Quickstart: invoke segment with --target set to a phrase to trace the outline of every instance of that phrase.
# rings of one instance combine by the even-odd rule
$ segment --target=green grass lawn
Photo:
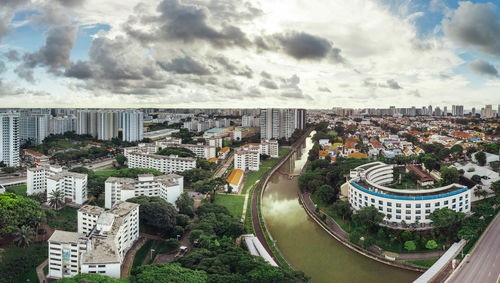
[[[38,282],[36,271],[36,267],[42,263],[48,256],[48,243],[44,241],[42,242],[37,242],[30,245],[25,251],[22,249],[14,246],[12,247],[0,248],[0,282]]]
[[[117,171],[117,169],[113,168],[105,168],[107,169],[103,169],[101,170],[95,171],[95,174],[99,176],[110,177],[113,173]]]
[[[16,194],[16,195],[27,196],[27,185],[16,185],[18,186],[7,187],[6,190],[8,192]]]
[[[77,231],[77,208],[69,207],[65,207],[59,211],[55,211],[55,217],[48,217],[48,224],[51,228],[56,229],[75,232]]]
[[[226,207],[230,211],[231,215],[239,219],[241,216],[243,211],[243,207],[245,198],[245,195],[223,194],[218,194],[216,195],[215,204],[218,204]]]
[[[263,174],[278,162],[280,158],[271,158],[273,159],[262,160],[260,166],[259,171],[253,171],[246,173],[246,179],[243,187],[242,194],[245,194],[248,189],[258,180],[262,177]],[[287,154],[290,150],[290,148],[279,148],[279,156],[281,157]]]
[[[137,252],[135,255],[132,268],[134,268],[138,266],[141,266],[150,251],[153,244],[154,240],[149,239]]]
[[[433,258],[431,259],[413,260],[403,261],[404,264],[410,265],[418,267],[429,268],[439,259],[437,258]]]

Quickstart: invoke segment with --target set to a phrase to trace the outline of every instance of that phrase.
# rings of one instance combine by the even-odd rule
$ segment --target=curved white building
[[[388,225],[396,226],[403,222],[414,226],[417,220],[420,227],[432,226],[432,222],[429,216],[434,210],[446,207],[455,211],[467,213],[470,212],[471,190],[462,185],[456,184],[430,189],[396,189],[384,186],[393,182],[393,165],[385,164],[381,162],[374,162],[365,164],[351,170],[348,185],[348,200],[354,210],[358,210],[366,206],[373,206],[386,215],[384,219]]]

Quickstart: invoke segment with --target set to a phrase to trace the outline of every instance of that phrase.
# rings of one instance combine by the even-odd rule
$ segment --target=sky
[[[115,107],[230,108],[281,107],[319,108],[344,107],[365,108],[372,107],[449,106],[459,103],[467,108],[500,103],[500,1],[405,0],[266,0],[256,1],[208,0],[0,0],[0,107]]]

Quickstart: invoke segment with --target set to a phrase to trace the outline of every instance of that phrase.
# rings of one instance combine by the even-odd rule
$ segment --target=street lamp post
[[[150,252],[151,252],[150,258],[152,259],[150,260],[153,260],[152,256],[154,251],[155,251],[155,250],[151,248]]]

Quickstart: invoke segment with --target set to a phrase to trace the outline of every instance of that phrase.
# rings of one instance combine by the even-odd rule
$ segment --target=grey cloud
[[[326,92],[331,93],[331,90],[327,87],[319,87],[318,90],[322,92]]]
[[[393,79],[389,79],[391,80],[387,80],[387,87],[393,89],[402,89],[402,88],[399,84],[398,82]]]
[[[85,1],[86,0],[55,0],[58,2],[62,5],[64,6],[71,7],[81,6]]]
[[[300,78],[295,74],[293,76],[289,78],[284,80],[284,82],[280,87],[283,91],[282,90],[281,96],[291,98],[312,99],[309,95],[304,95],[302,90],[299,86],[300,82]]]
[[[277,84],[274,82],[270,80],[264,79],[260,81],[259,85],[266,88],[271,89],[277,89],[279,88]]]
[[[4,62],[0,60],[0,74],[6,71],[6,66]]]
[[[500,15],[495,12],[495,6],[491,3],[483,3],[474,4],[470,2],[460,2],[457,10],[452,11],[446,16],[450,17],[443,19],[442,23],[445,34],[462,45],[476,48],[482,52],[493,55],[500,56]]]
[[[17,9],[25,5],[31,1],[29,0],[0,0],[0,43],[2,42],[2,38],[7,35],[8,35],[10,31],[9,24]]]
[[[270,79],[272,78],[272,75],[264,71],[263,70],[260,74],[263,78]]]
[[[235,81],[230,81],[223,84],[223,86],[224,88],[232,90],[236,90],[241,91],[241,88],[239,84]]]
[[[321,59],[327,56],[330,51],[332,47],[331,43],[325,39],[309,34],[302,32],[288,32],[290,33],[274,35],[280,43],[284,49],[287,54],[299,60],[304,59]]]
[[[11,62],[15,62],[20,61],[20,55],[18,51],[14,50],[9,50],[8,52],[4,52],[3,55]]]
[[[211,17],[210,10],[206,7],[181,3],[177,0],[163,0],[158,6],[157,10],[162,14],[158,17],[145,16],[143,20],[150,22],[158,27],[149,32],[142,32],[134,29],[127,24],[125,27],[128,33],[132,36],[140,40],[148,42],[161,40],[166,41],[171,41],[175,40],[187,43],[191,43],[198,40],[207,42],[217,47],[222,48],[233,46],[248,47],[251,43],[244,32],[237,27],[226,23],[222,23],[220,28],[215,28],[208,24]]]
[[[253,76],[253,70],[249,67],[246,65],[242,67],[240,67],[236,65],[238,63],[233,63],[227,58],[223,56],[219,55],[215,59],[224,69],[227,72],[234,75],[247,77],[248,78],[252,78]]]
[[[187,55],[186,57],[173,59],[172,61],[166,64],[162,63],[159,63],[162,68],[167,71],[173,72],[179,74],[188,74],[203,75],[207,75],[211,74],[210,69],[199,62],[196,61]]]
[[[38,66],[48,66],[51,73],[58,73],[60,68],[67,67],[69,66],[69,59],[71,51],[75,43],[77,28],[72,26],[57,26],[49,29],[47,32],[45,45],[40,48],[39,50],[34,53],[25,53],[23,56],[23,63],[17,67],[15,71],[20,77],[32,82],[34,81],[33,73],[33,69]]]
[[[262,95],[261,91],[256,87],[252,87],[248,89],[247,96],[252,97],[261,97]]]
[[[414,89],[416,90],[412,90],[408,92],[409,94],[409,95],[417,97],[421,97],[421,95],[418,89]]]
[[[330,55],[331,60],[335,63],[346,63],[346,59],[339,53],[341,53],[341,49],[337,48],[332,48],[331,53],[331,57]]]
[[[494,66],[489,63],[479,59],[475,59],[477,60],[470,62],[467,66],[470,70],[480,75],[487,75],[497,77],[499,76],[498,71],[495,66]]]
[[[79,60],[75,63],[71,61],[69,68],[66,69],[64,75],[67,77],[71,77],[81,79],[87,79],[92,77],[93,73],[91,69],[91,64],[88,62]]]

